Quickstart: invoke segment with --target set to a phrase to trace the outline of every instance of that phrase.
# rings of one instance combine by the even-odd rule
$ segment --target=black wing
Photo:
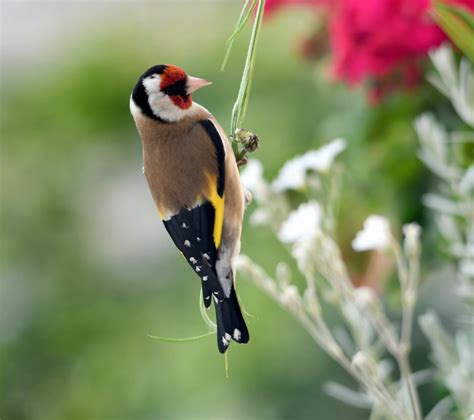
[[[164,221],[165,227],[177,247],[182,253],[189,264],[200,277],[202,281],[202,287],[205,307],[209,307],[212,294],[219,300],[223,300],[225,295],[216,273],[216,265],[217,251],[213,235],[215,219],[215,209],[211,202],[207,201],[191,209],[182,209],[179,213]]]

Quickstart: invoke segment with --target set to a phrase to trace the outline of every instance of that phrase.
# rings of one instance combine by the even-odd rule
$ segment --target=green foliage
[[[436,20],[456,46],[474,63],[474,16],[468,9],[461,6],[454,6],[443,1],[438,0],[434,2],[434,15]]]

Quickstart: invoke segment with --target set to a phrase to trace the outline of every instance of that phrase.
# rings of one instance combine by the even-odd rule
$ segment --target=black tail
[[[217,340],[218,348],[220,353],[225,353],[230,343],[231,339],[239,343],[247,343],[249,340],[249,333],[242,314],[234,288],[233,286],[229,297],[221,301],[214,299],[216,311],[217,335]]]

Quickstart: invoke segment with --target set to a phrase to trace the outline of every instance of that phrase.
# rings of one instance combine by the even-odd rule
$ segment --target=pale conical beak
[[[187,77],[186,88],[186,94],[190,94],[197,90],[201,88],[209,85],[213,83],[204,79],[203,79],[190,76]]]

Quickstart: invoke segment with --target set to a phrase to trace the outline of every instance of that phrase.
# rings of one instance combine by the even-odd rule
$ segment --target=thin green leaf
[[[465,21],[465,22],[470,28],[470,29],[474,31],[474,15],[467,9],[461,6],[454,6],[446,3],[442,1],[436,1],[436,8],[444,9],[450,12],[454,15]]]
[[[439,1],[437,1],[434,6],[434,14],[435,18],[438,23],[457,47],[472,61],[474,62],[474,42],[471,41],[474,39],[474,16],[464,9],[457,7],[451,6]]]
[[[233,33],[231,35],[226,42],[226,49],[224,58],[221,67],[221,72],[225,69],[234,41],[237,36],[243,29],[248,20],[255,9],[257,4],[257,0],[246,0],[246,1],[241,11],[241,13]],[[249,7],[250,1],[253,1],[252,5]]]
[[[207,337],[216,334],[214,333],[216,332],[212,331],[202,335],[185,338],[173,338],[158,336],[147,334],[148,337],[162,341],[169,342],[187,342],[196,341]]]
[[[199,306],[201,317],[202,317],[204,321],[212,331],[213,333],[217,330],[217,326],[216,325],[210,318],[204,305],[203,301],[203,297],[202,290],[201,290],[199,298]]]
[[[228,350],[225,354],[224,352],[224,357],[225,375],[226,379],[230,378],[229,377],[229,370],[228,355],[230,350]]]
[[[256,14],[252,30],[250,41],[243,73],[237,98],[232,111],[230,135],[233,136],[237,128],[241,126],[244,118],[250,92],[253,68],[255,64],[256,48],[258,37],[262,23],[263,13],[265,4],[265,0],[259,0]],[[233,144],[234,152],[238,157],[239,151],[238,146],[235,142]]]

